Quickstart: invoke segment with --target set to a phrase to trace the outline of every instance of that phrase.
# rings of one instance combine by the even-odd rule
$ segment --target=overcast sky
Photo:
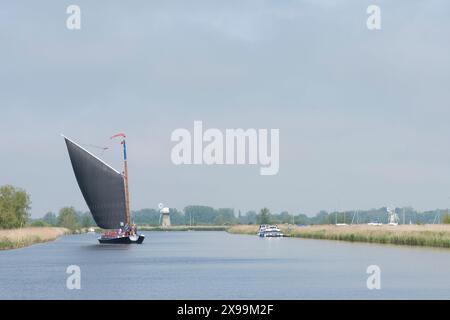
[[[80,143],[116,168],[121,169],[121,146],[109,142],[109,136],[121,131],[128,134],[131,209],[156,208],[159,202],[181,209],[186,205],[199,204],[247,210],[267,206],[273,211],[313,214],[322,209],[329,210],[411,205],[419,210],[450,207],[450,3],[446,1],[330,1],[223,1],[129,1],[32,1],[3,1],[0,6],[0,185],[10,184],[26,189],[31,195],[33,216],[38,217],[67,205],[87,210],[73,173],[61,133]],[[260,176],[258,166],[175,166],[170,159],[172,131],[179,127],[193,130],[193,120],[202,120],[205,128],[280,128],[280,171],[276,176]],[[66,7],[74,3],[81,7],[81,30],[75,31],[66,29]],[[368,31],[366,9],[371,3],[381,6],[382,30]],[[105,154],[89,145],[112,146]]]

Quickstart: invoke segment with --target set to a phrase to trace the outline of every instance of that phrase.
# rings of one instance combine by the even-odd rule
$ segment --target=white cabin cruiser
[[[260,225],[257,235],[261,237],[283,237],[284,235],[278,227],[273,225]]]

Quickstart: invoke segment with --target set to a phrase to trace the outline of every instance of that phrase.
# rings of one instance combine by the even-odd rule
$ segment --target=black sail
[[[104,229],[115,229],[119,227],[121,222],[126,222],[126,208],[124,179],[122,175],[117,171],[78,145],[66,138],[65,139],[74,172],[79,186],[85,200],[98,226]]]

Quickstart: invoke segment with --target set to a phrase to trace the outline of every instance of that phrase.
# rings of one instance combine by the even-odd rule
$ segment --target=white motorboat
[[[257,235],[261,237],[283,237],[284,235],[278,227],[273,225],[260,225]]]

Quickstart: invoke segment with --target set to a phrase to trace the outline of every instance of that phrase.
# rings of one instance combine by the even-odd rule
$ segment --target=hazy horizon
[[[87,212],[86,205],[76,182],[61,132],[121,171],[121,146],[108,138],[119,131],[127,134],[130,177],[131,209],[156,208],[161,202],[169,207],[181,209],[192,204],[232,208],[244,212],[267,207],[273,212],[304,213],[311,216],[322,210],[328,211],[410,206],[420,211],[450,207],[450,124],[450,44],[447,40],[450,33],[449,3],[445,1],[315,1],[299,1],[172,1],[135,1],[132,7],[118,1],[45,1],[25,3],[3,2],[0,14],[0,71],[1,158],[0,185],[10,184],[25,189],[31,196],[33,218],[68,205]],[[171,133],[179,127],[192,131],[195,120],[201,120],[206,128],[280,129],[280,164],[277,176],[261,176],[257,165],[174,165],[171,161]],[[382,30],[368,31],[366,8],[371,4],[380,5],[382,15]],[[66,9],[72,3],[81,7],[81,30],[68,30]],[[105,153],[93,146],[111,146]]]

